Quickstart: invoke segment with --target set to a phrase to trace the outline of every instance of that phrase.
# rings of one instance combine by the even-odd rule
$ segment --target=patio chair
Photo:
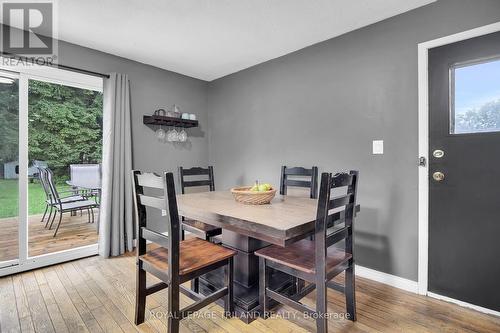
[[[53,202],[52,206],[55,211],[50,224],[49,229],[50,231],[55,220],[57,213],[59,213],[59,220],[53,236],[54,237],[56,236],[62,221],[62,215],[63,213],[86,209],[89,215],[88,214],[89,223],[94,223],[95,221],[93,208],[97,208],[98,206],[95,201],[88,200],[84,200],[67,202],[63,202],[64,198],[60,197],[54,182],[53,178],[53,174],[51,170],[47,168],[44,173],[45,179],[49,186]]]
[[[77,191],[83,196],[87,199],[93,198],[98,204],[100,200],[101,176],[101,164],[70,164],[70,180],[68,183]]]
[[[46,178],[45,173],[48,168],[41,166],[37,166],[37,171],[38,171],[37,175],[39,179],[43,189],[46,196],[46,200],[45,203],[46,205],[44,213],[42,217],[41,222],[45,222],[44,221],[48,211],[49,215],[45,226],[46,228],[52,216],[53,210],[53,206],[57,203],[53,199],[49,184],[47,182]],[[69,196],[61,197],[61,201],[64,203],[86,200],[83,196],[79,195],[71,195]],[[63,191],[58,194],[65,193],[74,193],[71,191]]]

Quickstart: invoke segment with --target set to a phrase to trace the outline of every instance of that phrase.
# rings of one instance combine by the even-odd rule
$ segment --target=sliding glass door
[[[98,244],[98,227],[100,176],[100,167],[102,152],[102,92],[39,79],[28,79],[28,159],[29,163],[28,174],[29,183],[28,188],[28,256],[33,257]],[[40,168],[51,171],[51,178],[41,182]],[[46,201],[52,198],[54,208]],[[49,181],[53,183],[55,189],[51,189]],[[58,205],[60,199],[62,206]]]
[[[99,217],[102,141],[102,79],[51,68],[31,67],[25,68],[8,68],[0,73],[0,276],[90,255],[97,254]]]

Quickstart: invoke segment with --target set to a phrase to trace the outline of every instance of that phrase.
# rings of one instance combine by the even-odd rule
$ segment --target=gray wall
[[[110,72],[128,73],[131,85],[133,152],[134,156],[133,160],[134,168],[159,172],[167,170],[176,170],[179,165],[206,165],[208,161],[207,118],[207,82],[178,74],[123,58],[65,42],[59,42],[59,62],[63,64],[105,73]],[[188,129],[189,141],[185,144],[160,143],[156,140],[154,130],[141,123],[143,115],[150,115],[157,109],[161,107],[169,107],[174,103],[180,106],[182,112],[196,113],[200,123],[199,129]]]
[[[218,189],[228,188],[237,184],[249,184],[257,179],[278,185],[280,165],[319,166],[320,172],[353,169],[360,169],[360,188],[359,201],[362,206],[362,212],[357,220],[356,245],[358,264],[413,280],[417,279],[418,130],[417,125],[417,43],[495,22],[500,21],[500,0],[441,0],[435,3],[310,47],[209,83],[208,99],[210,163],[214,164]],[[373,139],[385,140],[385,155],[371,155],[371,145]]]
[[[177,172],[177,166],[196,166],[208,164],[207,113],[207,86],[206,82],[112,55],[76,45],[63,42],[59,42],[59,62],[66,65],[104,73],[111,72],[128,73],[131,84],[133,160],[133,168],[158,172],[167,171]],[[196,129],[188,129],[188,142],[181,144],[161,143],[156,139],[154,130],[141,123],[143,115],[151,115],[157,108],[170,106],[175,103],[180,106],[181,111],[197,114],[201,126]],[[161,224],[165,223],[157,219],[152,228],[164,232],[167,228]]]

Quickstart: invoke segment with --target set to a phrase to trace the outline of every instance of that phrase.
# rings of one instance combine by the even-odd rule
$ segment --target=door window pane
[[[500,59],[482,63],[462,66],[452,69],[452,105],[450,127],[450,134],[479,133],[500,131]]]
[[[7,265],[5,262],[18,258],[19,250],[18,244],[19,208],[19,187],[18,180],[19,176],[18,143],[19,134],[18,130],[19,126],[19,84],[18,79],[11,78],[0,73],[0,267]]]

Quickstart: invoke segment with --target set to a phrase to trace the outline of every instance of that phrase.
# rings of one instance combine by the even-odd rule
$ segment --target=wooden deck
[[[7,332],[166,332],[167,295],[166,289],[147,298],[147,321],[138,327],[133,324],[135,291],[135,259],[131,254],[117,258],[107,259],[92,257],[6,277],[0,279],[0,331]],[[431,298],[420,296],[362,278],[357,278],[358,321],[354,323],[343,319],[329,319],[330,332],[500,332],[500,318],[494,317]],[[181,332],[310,332],[315,331],[314,321],[303,317],[286,307],[279,307],[279,315],[291,314],[288,320],[282,318],[258,319],[247,326],[237,318],[226,319],[222,317],[222,308],[217,305],[210,305],[202,310],[199,316],[181,320]],[[343,313],[344,300],[341,294],[329,290],[329,312]],[[314,305],[315,294],[311,293],[304,301],[309,305]],[[193,302],[181,295],[181,306]],[[149,282],[154,282],[154,278],[148,277]]]
[[[29,240],[28,253],[30,257],[74,248],[97,243],[98,239],[98,235],[96,231],[96,223],[90,225],[85,211],[81,217],[79,212],[76,216],[72,216],[68,213],[63,214],[63,219],[59,230],[56,237],[53,237],[56,221],[51,231],[44,228],[45,223],[40,223],[42,215],[34,215],[29,217]],[[18,255],[18,221],[12,217],[5,219],[0,219],[0,261],[16,259]],[[97,218],[98,210],[94,210]]]

